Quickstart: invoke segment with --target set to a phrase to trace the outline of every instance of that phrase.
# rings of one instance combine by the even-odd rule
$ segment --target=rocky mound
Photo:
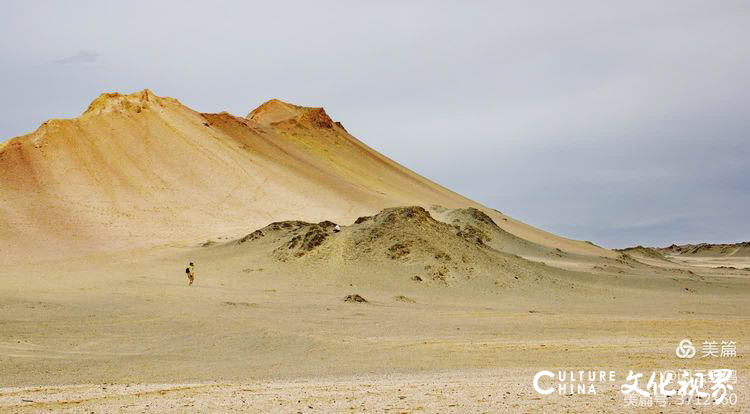
[[[503,230],[487,215],[478,209],[469,207],[471,208],[451,210],[447,215],[450,223],[459,230],[463,237],[483,244],[494,240],[501,234],[509,234]]]
[[[501,229],[492,230],[495,222],[479,210],[466,210],[457,214],[473,218],[471,223],[460,221],[450,224],[436,220],[421,206],[386,208],[376,215],[360,217],[351,226],[344,226],[338,234],[333,231],[335,224],[327,221],[315,224],[298,221],[277,222],[249,234],[233,243],[237,245],[250,245],[253,250],[281,262],[292,262],[307,265],[327,264],[352,265],[363,268],[374,265],[381,269],[393,269],[392,273],[407,276],[416,282],[431,281],[448,284],[456,281],[470,279],[478,274],[499,276],[505,278],[519,274],[519,269],[529,264],[526,260],[499,252],[487,244]]]
[[[255,231],[237,240],[236,243],[240,245],[245,243],[259,241],[272,245],[277,245],[272,252],[273,257],[278,260],[283,262],[293,258],[301,258],[323,244],[332,233],[335,224],[329,221],[324,221],[316,224],[299,221],[284,221],[273,223],[261,229]]]
[[[436,220],[423,207],[401,207],[386,209],[374,216],[360,217],[349,230],[347,245],[342,257],[348,261],[388,261],[412,268],[415,280],[431,279],[445,282],[451,279],[472,277],[477,266],[483,266],[491,262],[491,249],[485,245],[481,237],[456,227]]]
[[[457,228],[463,237],[489,246],[501,252],[524,256],[547,257],[562,257],[565,253],[559,249],[551,249],[520,238],[500,228],[490,216],[478,209],[470,207],[468,208],[448,210],[443,213],[443,220]]]

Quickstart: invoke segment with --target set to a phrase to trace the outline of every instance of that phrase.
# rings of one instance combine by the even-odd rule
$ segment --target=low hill
[[[467,210],[452,210],[449,215],[456,219],[450,224],[436,220],[421,206],[387,208],[372,216],[359,217],[353,224],[341,227],[341,232],[334,232],[334,222],[309,223],[302,221],[286,221],[273,223],[231,242],[212,248],[217,249],[240,249],[240,254],[271,257],[278,262],[297,264],[306,267],[324,265],[330,269],[351,265],[364,269],[386,269],[394,277],[417,282],[451,285],[478,278],[490,279],[500,286],[539,278],[553,270],[542,265],[496,249],[491,244],[494,236],[473,227],[469,219],[480,217],[492,225],[491,218],[476,211],[467,214]]]

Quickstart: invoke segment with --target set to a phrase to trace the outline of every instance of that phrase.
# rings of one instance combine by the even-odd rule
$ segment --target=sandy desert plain
[[[127,95],[103,93],[80,118],[48,121],[36,131],[0,145],[0,412],[383,412],[387,413],[478,412],[750,412],[750,361],[750,244],[638,248],[616,251],[550,234],[439,186],[365,146],[319,108],[305,108],[272,99],[244,117],[224,113],[204,114],[146,90]],[[642,388],[653,371],[736,369],[736,404],[678,404],[674,396],[665,407],[627,407],[621,388],[629,370],[644,373]],[[531,384],[536,372],[543,371],[616,371],[616,382],[596,383],[596,394],[537,393]],[[737,357],[701,357],[703,341],[735,341]],[[682,339],[691,339],[698,349],[695,359],[679,359],[674,351]],[[195,262],[195,284],[188,287],[185,266]]]

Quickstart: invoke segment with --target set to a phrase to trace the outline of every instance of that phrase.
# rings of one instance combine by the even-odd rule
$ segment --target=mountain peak
[[[284,102],[275,98],[267,101],[259,106],[248,114],[246,118],[262,124],[269,124],[279,122],[298,117],[301,113],[303,107]]]
[[[163,107],[168,104],[173,103],[177,103],[177,100],[167,97],[160,97],[156,95],[149,89],[142,90],[129,94],[121,94],[116,92],[104,93],[92,101],[88,108],[83,115],[96,115],[104,113],[134,111],[138,113],[147,108]]]
[[[277,99],[271,99],[261,105],[249,113],[246,118],[264,125],[278,124],[285,122],[305,124],[320,128],[333,128],[334,122],[327,114],[323,107],[305,107],[288,103]]]

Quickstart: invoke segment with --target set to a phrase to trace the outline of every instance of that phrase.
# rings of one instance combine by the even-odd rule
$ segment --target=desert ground
[[[104,94],[79,119],[50,121],[33,133],[0,146],[0,379],[0,412],[632,412],[619,389],[629,371],[736,369],[736,405],[679,405],[672,400],[666,407],[637,408],[647,412],[718,411],[749,412],[750,386],[745,376],[750,366],[750,266],[745,249],[655,249],[639,247],[618,252],[547,233],[445,189],[364,146],[322,110],[270,101],[244,117],[197,113],[172,100],[144,91],[130,95]],[[597,394],[537,394],[532,387],[533,376],[539,371],[617,371],[617,381],[597,386]],[[687,338],[698,346],[704,341],[736,341],[737,357],[679,359],[674,352],[679,342]],[[185,266],[195,262],[195,283],[188,287]]]
[[[495,288],[476,280],[457,282],[415,281],[389,271],[386,265],[367,267],[277,261],[265,254],[244,254],[242,245],[192,246],[134,250],[122,253],[6,266],[0,278],[3,328],[0,335],[3,387],[0,391],[0,410],[11,412],[61,411],[80,412],[246,411],[316,412],[494,412],[627,411],[618,387],[629,369],[642,371],[729,368],[738,370],[739,405],[722,409],[738,412],[747,411],[748,386],[743,380],[750,337],[748,306],[748,271],[694,267],[693,274],[673,271],[643,277],[633,273],[559,272],[554,284],[523,282]],[[539,395],[530,387],[537,370],[611,370],[618,371],[618,384],[607,384],[595,395]],[[674,347],[682,338],[736,340],[738,358],[679,360]],[[191,260],[196,263],[196,283],[189,288],[182,268]],[[351,294],[360,294],[367,303],[344,301]],[[680,411],[685,407],[670,405],[666,410]]]

